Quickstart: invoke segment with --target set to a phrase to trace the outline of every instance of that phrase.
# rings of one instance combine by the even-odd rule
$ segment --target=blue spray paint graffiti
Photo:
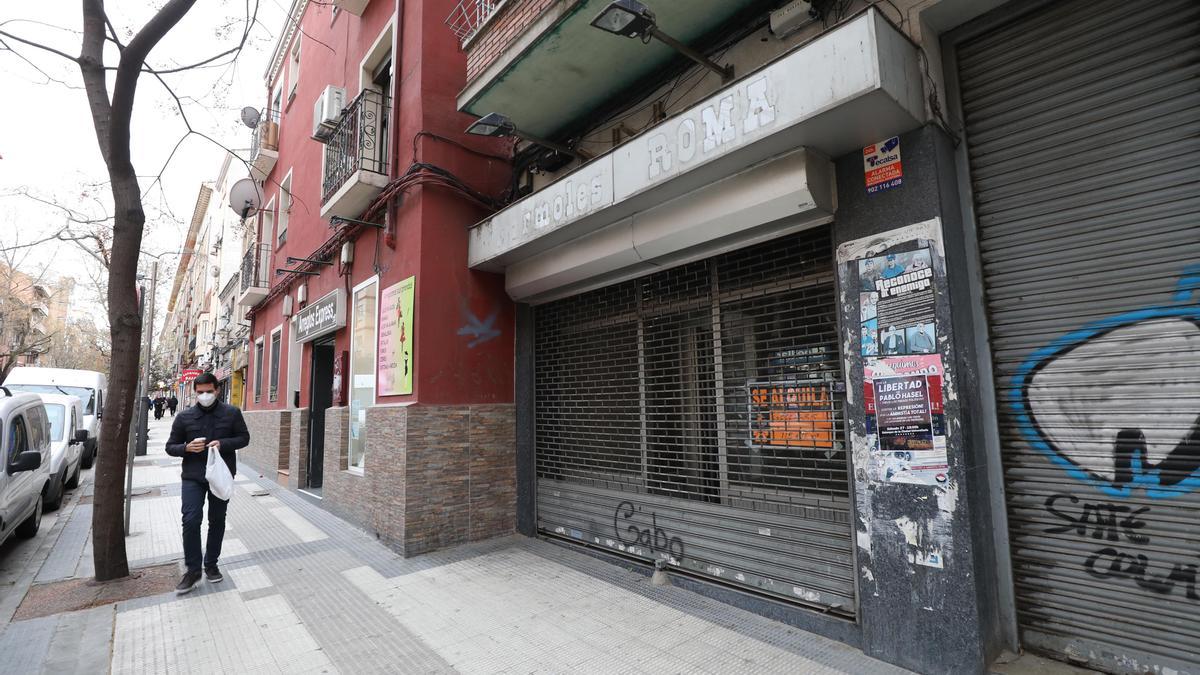
[[[1200,411],[1196,407],[1198,382],[1195,371],[1200,362],[1200,265],[1185,269],[1172,304],[1145,308],[1096,321],[1063,336],[1029,356],[1013,376],[1008,403],[1024,439],[1072,477],[1114,497],[1129,497],[1138,488],[1151,498],[1176,498],[1200,487]],[[1156,358],[1170,376],[1151,383],[1138,368],[1121,369],[1117,366],[1141,345],[1150,345],[1137,356],[1143,359]],[[1076,402],[1063,405],[1063,393],[1085,392]],[[1139,423],[1149,415],[1159,417],[1150,432]],[[1163,392],[1140,398],[1135,395],[1139,386],[1150,392],[1157,389]],[[1094,375],[1101,364],[1109,364],[1103,376]],[[1156,413],[1144,410],[1158,405]]]
[[[457,334],[461,336],[469,336],[475,338],[468,344],[468,348],[472,349],[501,335],[501,331],[494,326],[499,314],[498,309],[489,314],[486,319],[481,320],[472,312],[464,307],[463,313],[466,324],[458,329]]]

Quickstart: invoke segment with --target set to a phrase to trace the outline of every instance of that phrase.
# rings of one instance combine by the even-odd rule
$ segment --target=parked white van
[[[47,510],[56,510],[61,504],[66,490],[78,488],[83,448],[87,439],[87,430],[82,428],[83,418],[81,401],[78,397],[59,394],[41,394],[51,429],[50,483],[47,487],[43,506]]]
[[[14,392],[20,391],[41,394],[59,394],[75,396],[81,400],[83,411],[83,427],[89,434],[83,450],[81,464],[84,469],[90,468],[95,458],[101,426],[101,418],[106,397],[107,383],[105,374],[95,371],[32,367],[16,367],[2,384]]]
[[[12,392],[0,386],[0,453],[3,466],[0,470],[0,545],[13,534],[26,538],[34,537],[39,527],[44,503],[45,489],[49,480],[50,451],[50,426],[42,400],[37,395]]]

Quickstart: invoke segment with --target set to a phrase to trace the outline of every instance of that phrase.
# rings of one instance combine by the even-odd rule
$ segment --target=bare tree
[[[47,325],[50,298],[44,282],[45,268],[40,269],[33,275],[20,269],[25,266],[28,249],[0,248],[0,383],[5,380],[13,368],[18,365],[21,358],[31,359],[48,350],[56,334],[52,327]]]
[[[112,206],[111,239],[107,241],[107,304],[111,341],[110,375],[96,472],[93,517],[93,544],[96,579],[101,581],[124,577],[129,573],[123,530],[123,477],[126,467],[125,440],[129,435],[137,386],[142,325],[135,289],[146,218],[142,190],[131,156],[131,129],[136,93],[142,76],[148,74],[163,86],[178,105],[188,131],[183,138],[195,135],[217,142],[193,128],[184,115],[182,102],[169,85],[165,76],[236,58],[245,44],[257,12],[257,0],[252,11],[247,1],[245,25],[239,43],[230,49],[191,64],[157,69],[146,64],[151,52],[189,12],[197,0],[166,0],[144,25],[123,43],[101,0],[82,0],[83,20],[82,45],[78,55],[22,37],[0,27],[0,50],[14,53],[22,62],[38,68],[31,59],[15,50],[17,46],[71,61],[79,68],[100,153],[106,166]],[[109,42],[116,48],[116,65],[106,63]]]
[[[89,317],[69,319],[63,329],[53,335],[46,354],[46,362],[50,367],[87,370],[106,372],[111,352],[111,337],[108,330],[100,328]]]

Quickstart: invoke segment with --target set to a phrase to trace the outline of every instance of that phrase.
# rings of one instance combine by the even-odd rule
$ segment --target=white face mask
[[[203,407],[210,407],[216,402],[216,394],[211,392],[205,392],[207,393],[202,393],[197,396],[198,403]]]

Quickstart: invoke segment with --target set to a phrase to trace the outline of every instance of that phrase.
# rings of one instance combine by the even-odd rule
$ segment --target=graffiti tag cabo
[[[1200,265],[1186,270],[1172,304],[1133,311],[1094,322],[1064,336],[1031,355],[1015,373],[1011,407],[1025,440],[1078,480],[1114,497],[1127,497],[1140,488],[1151,498],[1179,497],[1200,486]]]
[[[613,524],[618,542],[628,547],[639,546],[647,549],[651,556],[668,560],[673,564],[680,564],[684,557],[685,549],[682,539],[677,536],[670,536],[657,523],[657,513],[650,512],[650,522],[648,526],[642,526],[633,521],[637,510],[631,501],[623,501],[614,509]]]
[[[1073,533],[1080,537],[1093,539],[1107,544],[1093,551],[1083,563],[1084,572],[1096,578],[1103,579],[1112,578],[1132,580],[1141,588],[1163,595],[1177,593],[1191,600],[1200,600],[1196,585],[1200,562],[1174,562],[1169,571],[1152,562],[1148,556],[1137,551],[1149,546],[1152,539],[1140,531],[1146,526],[1150,507],[1102,502],[1082,502],[1074,495],[1058,494],[1048,498],[1045,503],[1046,511],[1065,524],[1049,527],[1044,530],[1052,534]]]

